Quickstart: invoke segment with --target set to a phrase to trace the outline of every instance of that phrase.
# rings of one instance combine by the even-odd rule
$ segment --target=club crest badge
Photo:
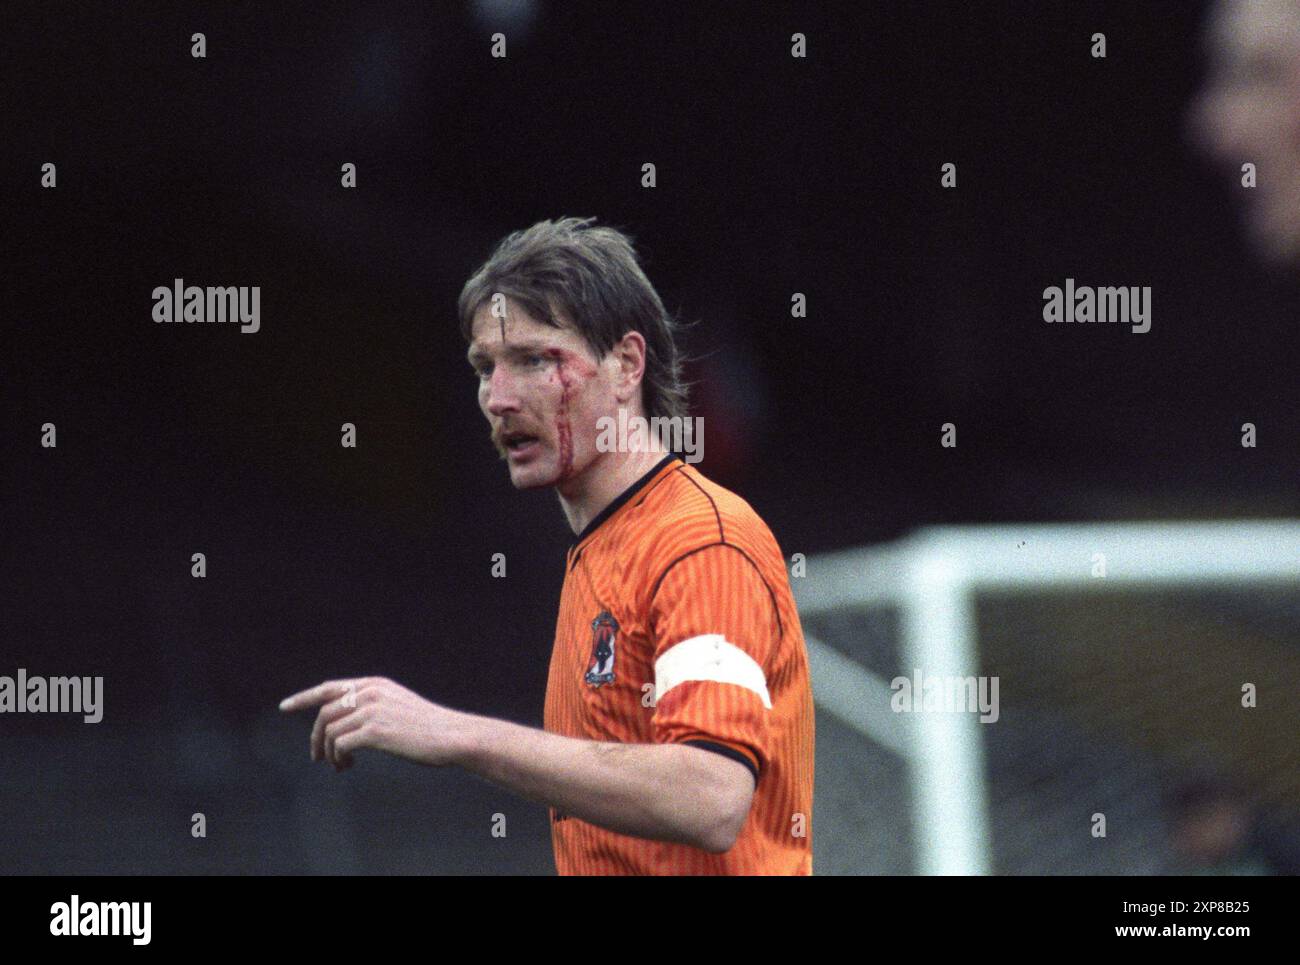
[[[591,663],[584,679],[590,685],[598,687],[604,684],[613,682],[615,678],[614,670],[616,637],[619,627],[617,620],[607,611],[601,611],[592,623],[593,643]]]

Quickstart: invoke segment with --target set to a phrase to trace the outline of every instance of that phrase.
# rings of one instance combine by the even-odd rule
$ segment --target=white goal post
[[[1107,590],[1116,587],[1181,587],[1300,583],[1300,520],[993,525],[924,528],[895,543],[807,557],[805,576],[790,579],[802,619],[848,610],[894,606],[901,614],[903,676],[920,667],[926,674],[977,677],[980,672],[976,638],[975,595],[1029,589]],[[966,713],[893,714],[891,683],[806,631],[815,702],[823,710],[904,759],[910,769],[915,845],[920,873],[954,875],[988,874],[992,872],[982,736],[977,715]]]

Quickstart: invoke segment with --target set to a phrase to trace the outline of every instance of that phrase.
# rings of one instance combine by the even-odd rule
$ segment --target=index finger
[[[279,709],[283,712],[290,712],[312,707],[325,703],[335,698],[345,695],[353,685],[345,681],[327,681],[289,696],[280,702]]]

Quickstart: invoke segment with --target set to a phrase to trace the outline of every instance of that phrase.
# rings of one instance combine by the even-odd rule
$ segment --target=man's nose
[[[519,409],[519,399],[516,382],[505,366],[495,366],[487,384],[486,410],[492,415],[499,416]]]

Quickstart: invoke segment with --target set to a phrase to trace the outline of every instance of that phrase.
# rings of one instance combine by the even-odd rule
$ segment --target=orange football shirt
[[[545,701],[544,729],[574,738],[630,743],[689,743],[742,762],[756,777],[750,813],[733,848],[723,854],[620,834],[550,809],[556,865],[560,874],[811,874],[811,830],[814,760],[814,712],[806,650],[781,551],[766,524],[742,498],[709,480],[675,456],[668,456],[595,518],[569,550]]]

